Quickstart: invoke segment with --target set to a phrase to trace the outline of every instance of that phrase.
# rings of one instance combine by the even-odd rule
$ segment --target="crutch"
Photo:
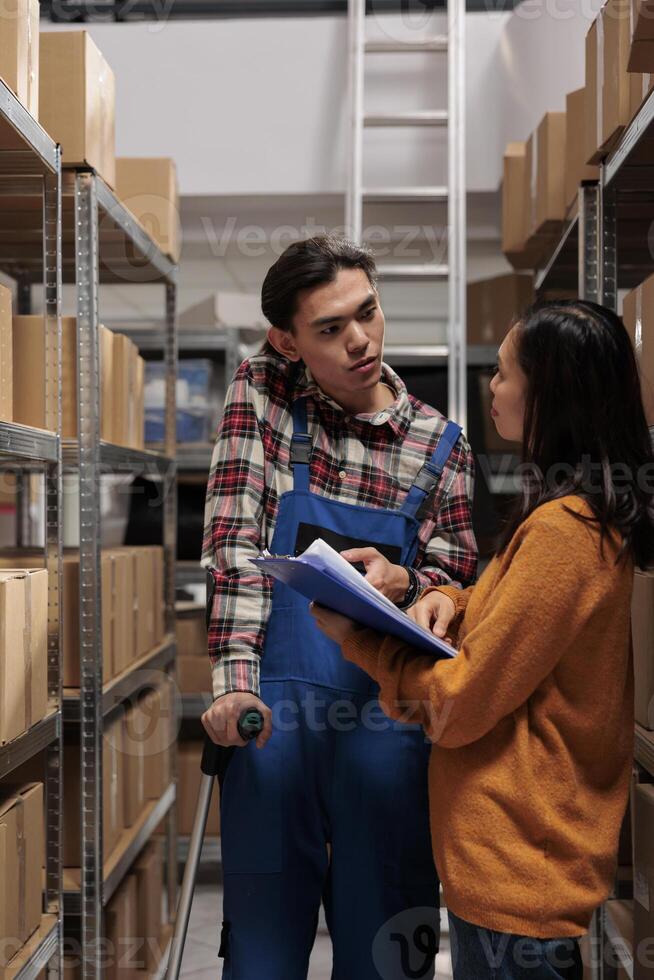
[[[173,937],[166,975],[167,980],[178,980],[180,971],[200,857],[213,789],[216,778],[224,769],[226,752],[230,751],[212,742],[208,735],[205,736],[201,765],[202,776],[191,838],[176,917]],[[241,715],[237,724],[239,734],[244,741],[250,741],[257,737],[263,728],[263,716],[257,708],[245,710]],[[169,869],[169,873],[175,873],[175,869]]]

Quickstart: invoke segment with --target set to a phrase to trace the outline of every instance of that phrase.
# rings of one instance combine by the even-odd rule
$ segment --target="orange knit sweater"
[[[605,541],[604,559],[600,554],[598,530],[566,512],[566,507],[588,516],[591,510],[577,497],[569,497],[540,506],[521,526],[502,555],[494,559],[476,585],[466,590],[440,589],[455,599],[457,614],[452,633],[460,652],[452,661],[436,661],[372,630],[353,630],[343,643],[343,653],[380,683],[382,705],[390,716],[407,720],[407,704],[426,730],[433,743],[429,777],[433,849],[448,908],[466,921],[494,930],[544,938],[574,936],[586,932],[594,908],[608,895],[615,870],[618,835],[627,800],[633,745],[633,686],[630,647],[630,602],[633,574],[631,561],[615,564],[616,540]]]

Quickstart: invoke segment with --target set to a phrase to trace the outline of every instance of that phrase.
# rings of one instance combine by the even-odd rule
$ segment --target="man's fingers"
[[[426,603],[418,603],[409,609],[409,614],[416,623],[423,628],[428,630],[431,628],[432,620],[432,612]]]
[[[436,636],[443,637],[445,636],[452,618],[452,612],[450,607],[445,603],[441,603],[438,610],[438,617],[433,627],[433,631]]]
[[[375,549],[370,547],[354,549],[345,550],[341,552],[341,556],[350,562],[364,561],[362,562],[370,561],[380,557],[380,552]]]

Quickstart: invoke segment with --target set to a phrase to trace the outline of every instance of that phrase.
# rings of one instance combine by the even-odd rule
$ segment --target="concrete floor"
[[[216,980],[221,975],[222,963],[217,957],[219,924],[221,920],[222,893],[219,887],[200,883],[196,888],[181,974],[186,980]],[[308,980],[331,980],[331,944],[324,921],[322,918],[311,958]],[[451,980],[449,945],[446,917],[442,913],[441,949],[436,962],[436,980]]]

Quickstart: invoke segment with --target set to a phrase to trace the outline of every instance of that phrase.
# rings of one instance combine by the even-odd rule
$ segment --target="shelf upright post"
[[[600,191],[600,204],[599,215],[601,251],[600,256],[600,302],[612,310],[617,311],[617,215],[616,186],[614,182],[606,186],[604,179],[604,165],[602,165],[599,185]]]
[[[596,183],[581,184],[578,190],[579,231],[578,238],[578,292],[581,299],[599,303],[600,289],[600,185]]]
[[[81,853],[81,924],[82,968],[84,980],[101,976],[103,859],[102,794],[103,777],[102,652],[101,623],[99,465],[99,371],[98,325],[99,259],[97,188],[95,174],[76,171],[74,202],[75,239],[75,265],[77,289],[77,337],[80,541],[79,551],[80,565],[80,780],[82,848]]]
[[[43,274],[46,360],[45,371],[47,418],[45,427],[60,434],[62,418],[61,370],[62,362],[61,306],[62,284],[62,214],[61,191],[61,150],[57,147],[57,172],[45,176],[43,187]],[[62,571],[63,536],[62,525],[62,446],[59,438],[56,461],[45,465],[45,562],[48,573],[47,681],[49,710],[62,708]],[[46,753],[46,831],[45,911],[58,917],[58,946],[55,972],[60,978],[63,974],[62,811],[63,807],[63,757],[61,731],[59,738],[48,746]]]
[[[172,634],[175,630],[175,577],[177,521],[176,429],[177,336],[176,311],[176,283],[169,280],[165,283],[166,303],[165,363],[166,369],[165,412],[165,453],[170,461],[164,479],[164,507],[163,538],[165,581],[165,633]],[[177,850],[176,807],[170,806],[166,820],[166,875],[169,919],[176,912],[177,883]],[[176,753],[175,748],[177,740],[176,685],[173,685],[173,695],[170,699],[169,740],[170,768],[170,782],[176,784]],[[174,682],[176,675],[174,661],[169,668],[170,682]]]

